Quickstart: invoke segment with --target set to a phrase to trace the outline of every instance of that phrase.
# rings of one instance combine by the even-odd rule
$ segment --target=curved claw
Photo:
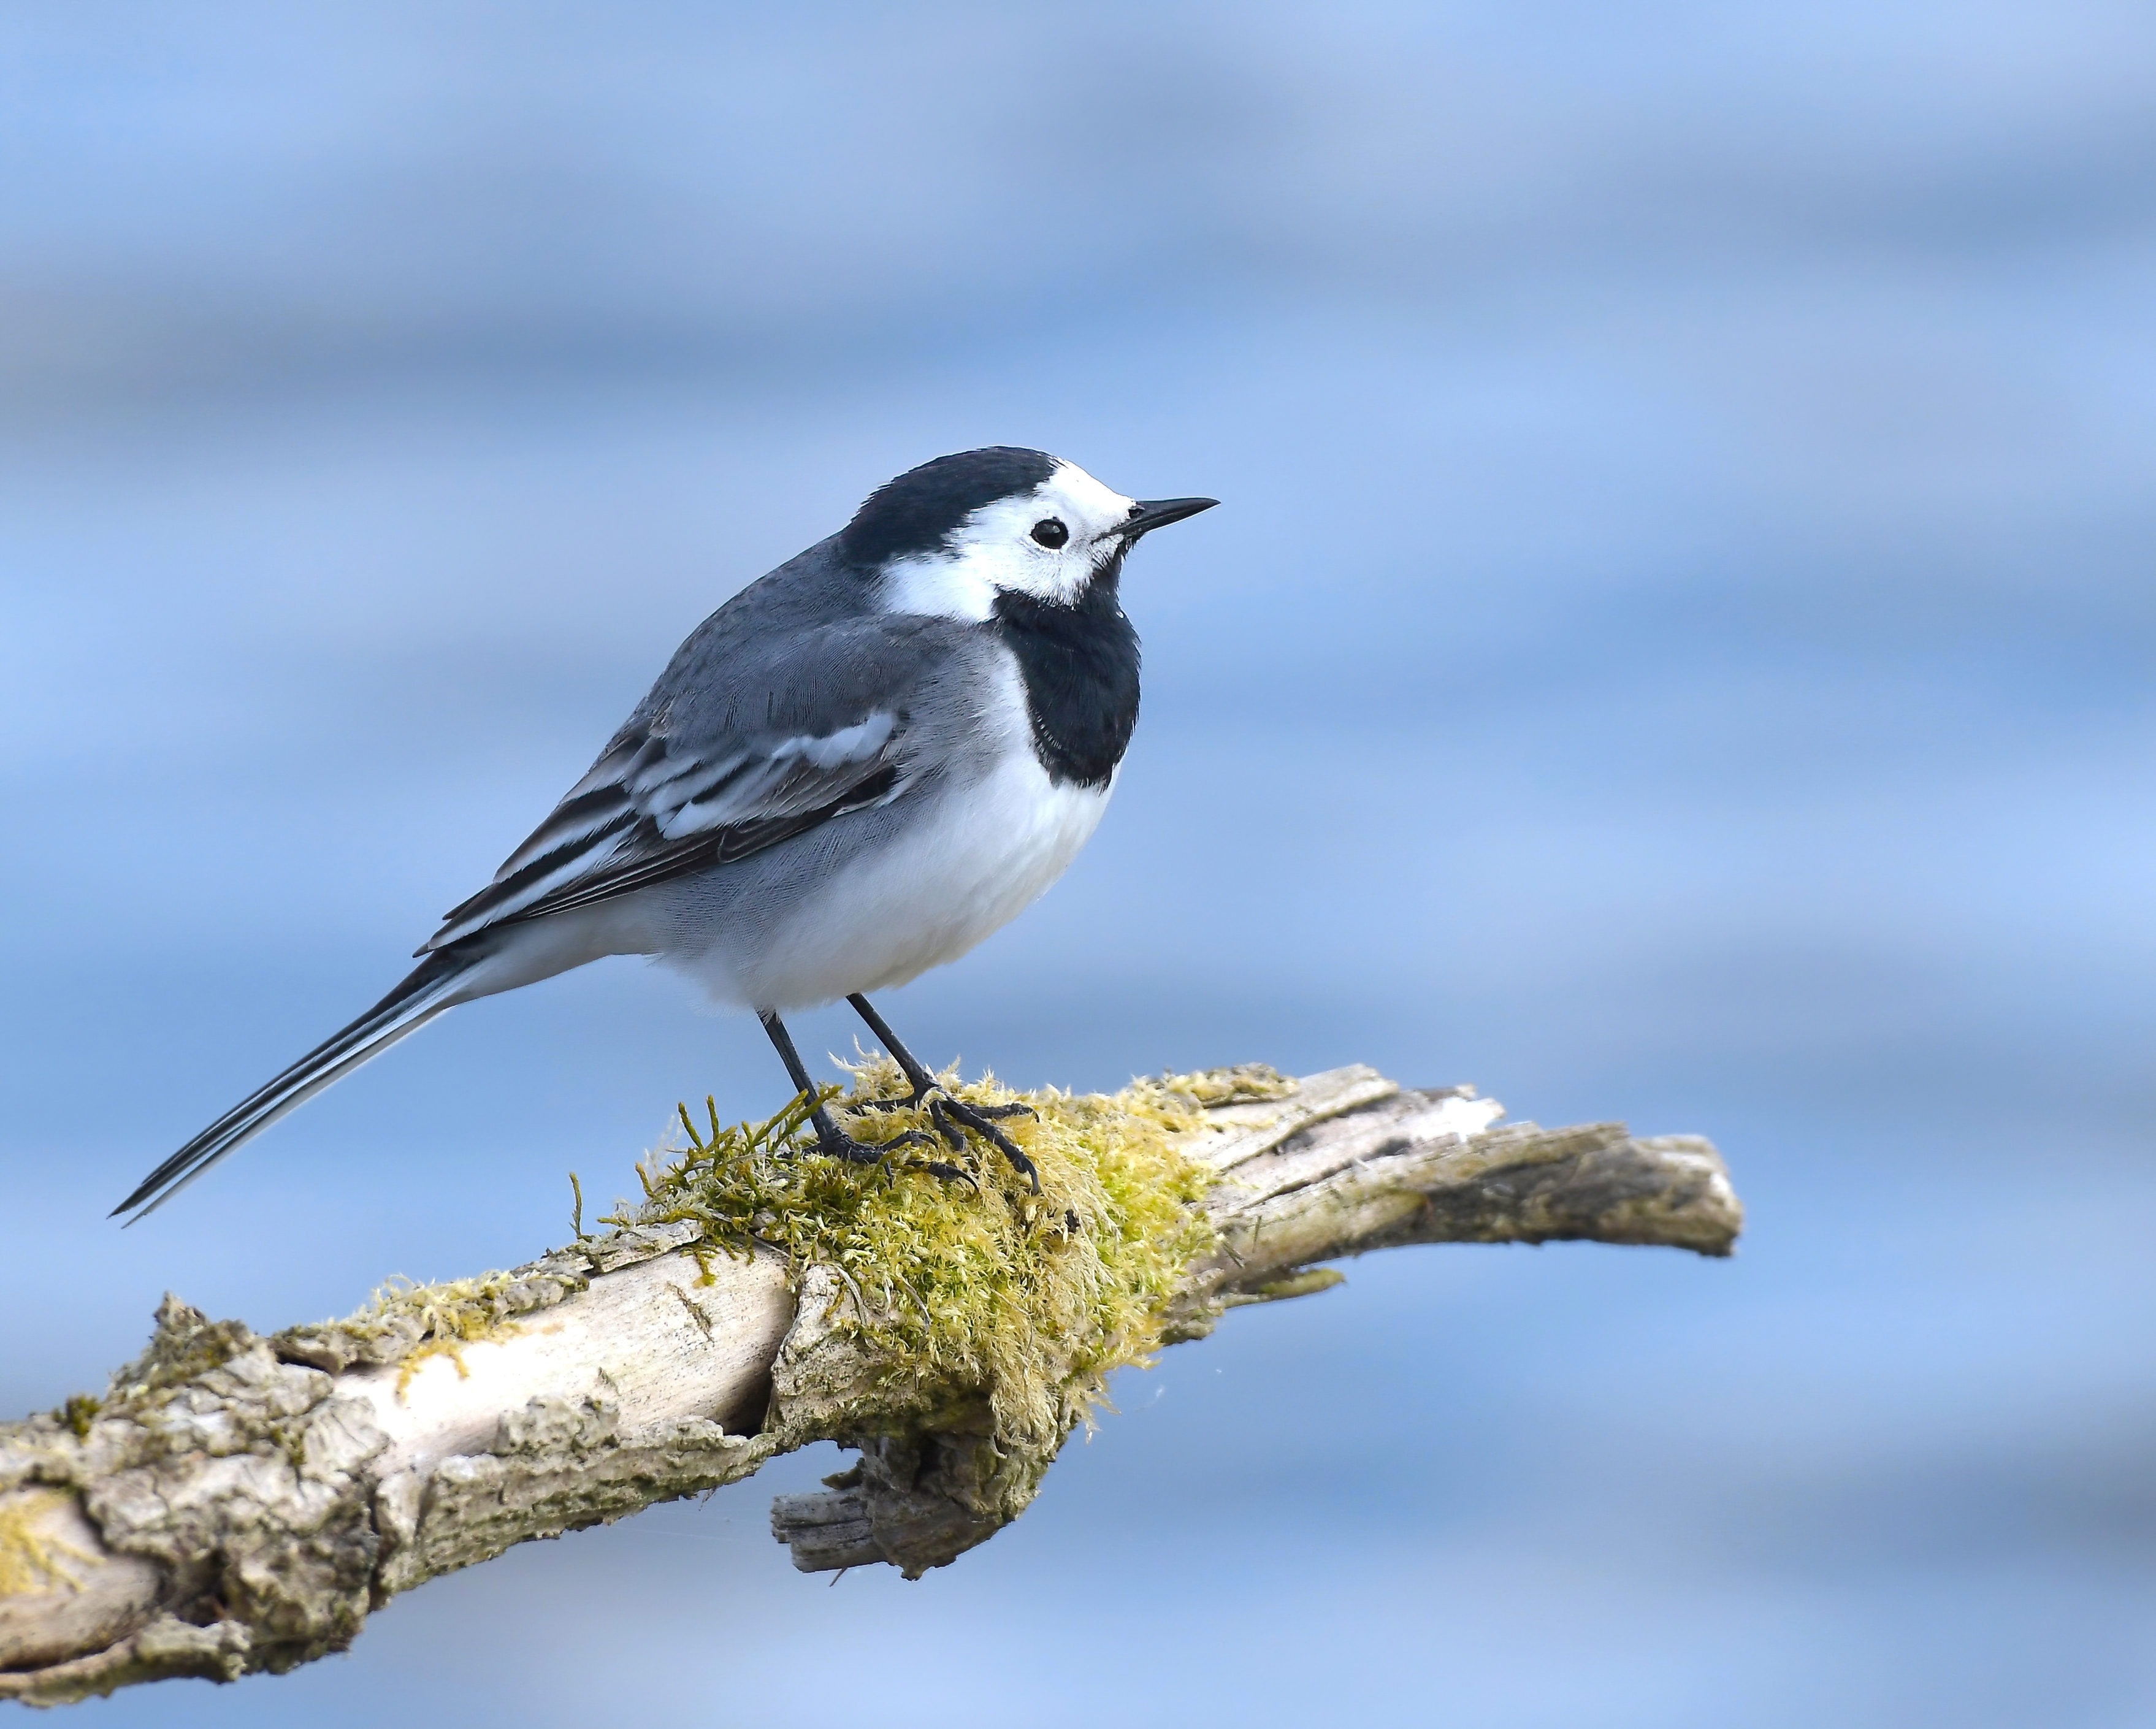
[[[892,1098],[851,1101],[843,1108],[849,1111],[877,1111],[921,1107],[924,1103],[935,1132],[952,1152],[963,1152],[965,1143],[964,1131],[970,1130],[993,1145],[1018,1173],[1027,1179],[1034,1194],[1041,1193],[1037,1170],[1027,1155],[994,1122],[1018,1116],[1038,1116],[1034,1106],[1020,1102],[989,1106],[973,1105],[954,1099],[939,1087],[923,1086],[910,1095]],[[933,1144],[929,1136],[917,1131],[911,1131],[882,1145]]]
[[[963,1145],[963,1136],[950,1126],[952,1120],[993,1144],[1018,1173],[1027,1179],[1034,1195],[1041,1192],[1037,1170],[1027,1155],[990,1119],[990,1112],[1009,1115],[998,1107],[979,1108],[941,1095],[931,1102],[931,1115],[947,1141],[955,1147]]]
[[[907,1168],[923,1170],[944,1181],[954,1180],[962,1181],[978,1193],[978,1183],[971,1173],[956,1166],[934,1160],[923,1160],[911,1162]]]

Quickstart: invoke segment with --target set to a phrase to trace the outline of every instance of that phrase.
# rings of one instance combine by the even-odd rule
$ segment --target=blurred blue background
[[[621,962],[460,1012],[326,1096],[124,1236],[102,1215],[170,1147],[371,999],[573,778],[696,620],[916,460],[994,440],[1049,447],[1133,494],[1214,493],[1225,506],[1135,559],[1126,597],[1147,648],[1145,714],[1112,813],[1065,883],[987,947],[883,1005],[923,1054],[1089,1089],[1168,1065],[1373,1063],[1412,1082],[1476,1081],[1522,1116],[1711,1134],[1731,1159],[1753,1225],[1733,1263],[1597,1247],[1419,1249],[1354,1265],[1343,1291],[1254,1313],[1118,1384],[1122,1413],[1067,1454],[1022,1523],[927,1582],[798,1577],[764,1531],[768,1496],[834,1467],[827,1449],[717,1497],[516,1554],[396,1603],[347,1656],[285,1679],[148,1689],[77,1713],[91,1724],[587,1722],[635,1710],[688,1721],[1563,1725],[2144,1725],[2156,1721],[2150,747],[2156,743],[2156,17],[2102,0],[1727,4],[565,5],[75,5],[0,8],[1,1147],[10,1199],[0,1410],[50,1405],[135,1352],[162,1290],[265,1327],[347,1309],[387,1273],[437,1277],[519,1260],[566,1234],[569,1169],[610,1194],[682,1095],[762,1114],[783,1082],[753,1022],[709,1017],[668,977]],[[806,1017],[804,1045],[848,1049],[844,1013]]]

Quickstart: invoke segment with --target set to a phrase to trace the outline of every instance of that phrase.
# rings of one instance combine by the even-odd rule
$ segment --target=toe
[[[880,1142],[859,1142],[841,1131],[834,1131],[818,1137],[818,1150],[825,1156],[853,1163],[870,1164],[880,1162],[893,1150],[912,1146],[935,1146],[930,1136],[917,1131],[907,1131]]]
[[[945,1098],[940,1096],[932,1099],[929,1108],[931,1119],[937,1131],[952,1151],[963,1151],[964,1137],[960,1125],[965,1121],[963,1107]]]
[[[842,1107],[849,1112],[874,1112],[915,1108],[920,1106],[926,1095],[918,1092],[892,1098],[854,1101]]]
[[[923,1170],[944,1181],[962,1181],[978,1193],[978,1183],[971,1173],[956,1166],[936,1160],[923,1160],[911,1167]]]
[[[1027,1178],[1034,1194],[1041,1192],[1037,1171],[1029,1157],[1001,1129],[973,1107],[953,1103],[950,1113],[995,1146],[1018,1173]]]

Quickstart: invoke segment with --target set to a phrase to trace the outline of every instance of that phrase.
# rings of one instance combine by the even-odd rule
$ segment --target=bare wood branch
[[[556,1251],[489,1286],[501,1326],[461,1346],[309,1327],[266,1338],[167,1298],[149,1350],[116,1377],[105,1400],[0,1428],[0,1697],[55,1704],[152,1679],[285,1670],[350,1644],[369,1613],[402,1591],[509,1548],[738,1480],[779,1453],[825,1438],[861,1448],[860,1462],[821,1495],[780,1497],[773,1527],[807,1572],[889,1561],[914,1576],[985,1539],[1033,1492],[992,1445],[983,1410],[962,1398],[864,1424],[860,1395],[878,1367],[832,1321],[858,1295],[833,1268],[812,1265],[796,1281],[778,1256],[689,1258],[695,1224],[623,1230]],[[1338,1281],[1317,1263],[1410,1243],[1584,1239],[1728,1254],[1743,1219],[1720,1156],[1702,1139],[1634,1139],[1621,1125],[1497,1126],[1501,1108],[1465,1089],[1411,1091],[1359,1066],[1306,1078],[1293,1097],[1219,1108],[1183,1149],[1220,1173],[1203,1205],[1217,1229],[1218,1250],[1189,1268],[1169,1307],[1169,1339],[1201,1338],[1228,1307],[1305,1295]]]

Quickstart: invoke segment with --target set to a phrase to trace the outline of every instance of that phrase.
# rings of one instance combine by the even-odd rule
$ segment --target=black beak
[[[1188,497],[1135,502],[1127,520],[1110,532],[1122,536],[1127,546],[1153,529],[1185,519],[1214,506],[1219,500],[1204,497]]]

